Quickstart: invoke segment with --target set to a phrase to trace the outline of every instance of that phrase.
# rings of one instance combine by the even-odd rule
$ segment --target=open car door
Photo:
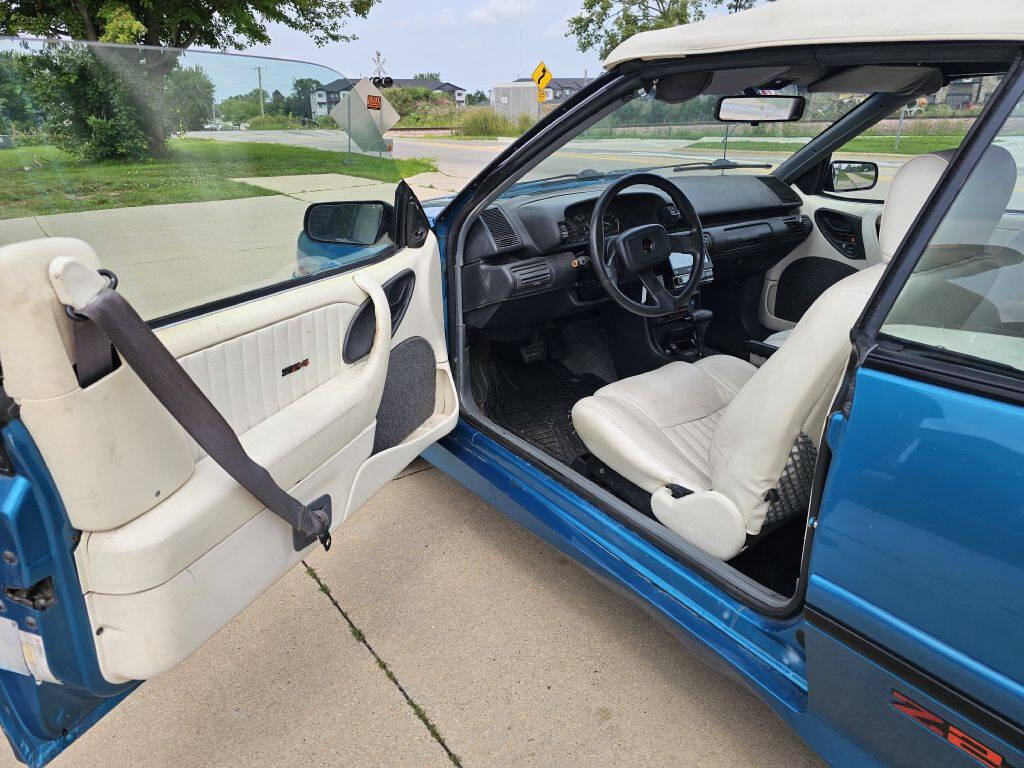
[[[73,214],[94,237],[52,237],[9,243],[0,248],[0,362],[3,366],[0,467],[0,721],[18,759],[43,766],[140,683],[178,665],[332,533],[416,456],[456,426],[459,410],[447,357],[438,244],[410,187],[402,181],[384,203],[380,184],[347,191],[364,201],[311,206],[292,195],[256,196],[225,216],[224,201],[98,211],[125,224],[105,229],[96,211]],[[198,253],[195,268],[173,264],[156,284],[139,279],[152,260],[110,240],[133,225],[144,229],[137,248],[159,253],[159,237],[176,237],[178,255],[209,216],[208,238],[231,226],[234,238],[261,228],[267,209],[287,223],[285,279],[252,288],[249,272],[237,269],[239,290],[147,323],[128,315],[148,317],[176,279],[200,281],[225,266],[227,251]],[[92,314],[100,297],[113,293],[121,315]],[[245,135],[240,142],[259,142],[260,152],[279,151],[270,139]],[[286,510],[316,514],[302,526]],[[363,154],[354,163],[387,162],[383,156]]]
[[[840,395],[841,407],[830,417],[826,437],[832,460],[815,528],[807,593],[808,710],[869,749],[886,765],[1015,766],[1024,763],[1024,572],[1022,519],[1024,434],[1024,281],[1024,237],[1006,237],[1008,224],[1021,231],[1022,175],[1008,117],[1024,103],[1024,77],[1018,65],[993,97],[987,119],[964,145],[906,239],[854,333],[856,366]]]

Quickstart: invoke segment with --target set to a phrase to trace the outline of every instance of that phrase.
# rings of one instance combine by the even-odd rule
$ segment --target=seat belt
[[[248,455],[231,426],[127,301],[116,290],[116,276],[107,270],[100,270],[110,283],[78,310],[67,305],[66,310],[73,322],[73,342],[76,353],[78,379],[83,387],[101,378],[116,367],[111,345],[179,424],[218,465],[268,509],[293,527],[293,548],[298,552],[318,538],[327,551],[331,544],[330,527],[332,512],[330,495],[322,495],[307,506],[301,503],[278,485],[267,470]]]

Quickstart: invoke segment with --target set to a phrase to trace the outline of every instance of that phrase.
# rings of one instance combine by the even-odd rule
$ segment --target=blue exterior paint
[[[864,368],[858,371],[852,412],[848,424],[829,428],[834,455],[813,548],[807,602],[955,688],[1020,724],[1024,719],[1024,408]]]
[[[3,445],[17,473],[12,477],[0,476],[0,550],[16,553],[17,563],[0,562],[0,586],[25,588],[52,576],[57,601],[43,612],[18,604],[4,595],[2,618],[15,620],[20,629],[41,634],[51,671],[64,685],[36,684],[34,678],[0,670],[0,722],[18,758],[36,767],[47,763],[125,697],[137,684],[114,686],[104,680],[99,670],[82,592],[72,554],[77,539],[40,453],[19,420],[2,428]],[[34,630],[26,625],[29,617],[38,624]]]
[[[577,561],[605,583],[632,598],[660,619],[689,649],[713,667],[740,681],[770,705],[811,747],[837,765],[873,766],[883,764],[824,720],[808,712],[805,655],[796,638],[796,631],[808,627],[801,616],[785,622],[771,621],[738,602],[552,478],[462,420],[453,433],[424,452],[424,458],[550,544]]]
[[[998,736],[964,720],[961,713],[951,710],[922,690],[910,684],[832,636],[812,626],[807,631],[807,648],[809,672],[809,712],[844,732],[849,739],[879,752],[889,768],[920,768],[924,766],[941,766],[945,768],[978,768],[983,765],[973,757],[951,745],[949,741],[894,708],[892,691],[896,690],[931,713],[956,726],[979,743],[1002,754],[1008,766],[1021,766],[1021,752]]]

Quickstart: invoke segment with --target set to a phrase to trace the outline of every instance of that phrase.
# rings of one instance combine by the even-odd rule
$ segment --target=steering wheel
[[[599,281],[611,298],[624,309],[641,316],[660,317],[684,308],[698,287],[705,259],[703,232],[698,215],[685,194],[668,179],[654,174],[641,172],[624,176],[606,188],[593,209],[590,230],[591,260]],[[612,200],[625,189],[639,185],[652,186],[666,192],[690,230],[681,234],[670,234],[662,224],[641,225],[612,236],[605,235],[603,221]],[[692,253],[692,263],[687,283],[677,288],[666,287],[658,273],[667,271],[671,282],[671,268],[664,267],[673,253]],[[632,299],[623,290],[620,283],[638,278],[646,290],[649,303]]]

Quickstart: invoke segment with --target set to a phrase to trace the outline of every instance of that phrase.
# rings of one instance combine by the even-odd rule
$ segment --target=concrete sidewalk
[[[239,180],[278,194],[228,200],[117,208],[0,220],[0,245],[42,237],[75,237],[85,240],[96,250],[104,266],[119,274],[121,291],[147,320],[293,278],[297,265],[297,242],[308,203],[335,200],[393,200],[397,184],[333,173],[323,174],[249,178]],[[416,195],[422,200],[443,196],[461,189],[468,179],[431,171],[407,179]]]
[[[331,551],[310,556],[311,574],[298,567],[178,669],[143,686],[54,762],[54,766],[394,766],[453,766],[479,766],[817,766],[821,764],[765,705],[741,688],[703,666],[640,609],[601,586],[583,570],[440,473],[421,464],[408,475],[390,484],[336,534]],[[0,766],[15,764],[8,753]]]

